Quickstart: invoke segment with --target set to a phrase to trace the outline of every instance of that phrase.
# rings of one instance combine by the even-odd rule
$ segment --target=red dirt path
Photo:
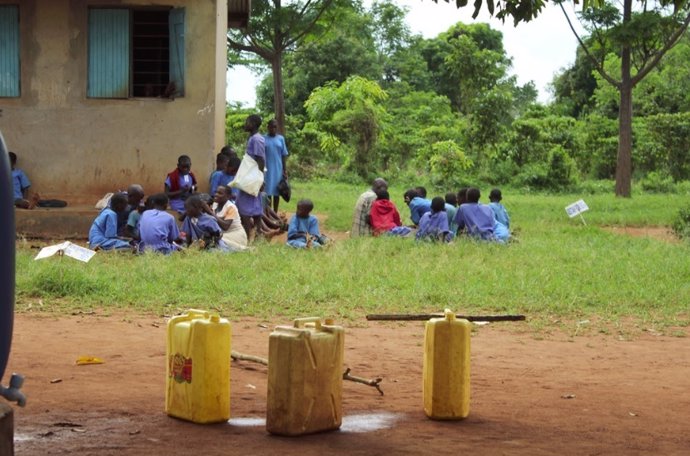
[[[421,409],[422,323],[370,324],[360,327],[346,326],[346,363],[356,376],[383,377],[383,398],[371,387],[345,381],[343,406],[346,423],[340,431],[295,438],[271,437],[261,425],[222,424],[218,425],[197,425],[167,417],[164,413],[165,320],[141,315],[59,317],[18,314],[9,369],[26,375],[27,408],[15,410],[17,455],[77,454],[82,455],[230,455],[297,454],[306,456],[328,454],[378,455],[459,454],[488,455],[612,455],[690,455],[690,352],[687,339],[641,333],[634,341],[622,341],[611,335],[579,336],[570,340],[564,335],[538,336],[522,333],[520,324],[496,324],[477,328],[472,338],[472,401],[470,418],[456,422],[438,422],[427,419]],[[246,362],[233,362],[231,373],[231,417],[263,419],[265,411],[267,368]],[[233,322],[233,350],[266,357],[269,329],[261,327],[256,319]],[[101,356],[106,362],[101,365],[75,366],[75,359],[81,355]],[[362,424],[382,428],[363,432]]]

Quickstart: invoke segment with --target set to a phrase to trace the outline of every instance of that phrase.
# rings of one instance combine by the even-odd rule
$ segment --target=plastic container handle
[[[445,319],[448,321],[454,321],[456,318],[456,316],[454,312],[449,309],[445,309],[444,312]]]
[[[209,317],[209,312],[207,311],[196,309],[188,309],[184,314],[188,317],[202,317],[206,319],[210,318]]]
[[[294,327],[297,328],[301,328],[303,327],[305,323],[315,323],[316,330],[321,329],[321,318],[319,317],[306,317],[304,318],[299,318],[294,320]]]

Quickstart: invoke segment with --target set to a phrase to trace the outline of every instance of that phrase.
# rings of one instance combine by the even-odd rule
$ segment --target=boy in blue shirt
[[[404,200],[410,210],[410,217],[414,225],[417,226],[422,216],[431,210],[431,201],[428,200],[421,197],[416,189],[410,189],[404,193]]]
[[[17,156],[14,152],[8,152],[12,171],[13,192],[14,204],[16,208],[32,209],[37,205],[38,199],[38,195],[34,195],[31,201],[28,200],[28,190],[31,185],[31,183],[23,170],[16,168]]]
[[[287,245],[300,249],[321,247],[327,242],[326,238],[320,234],[317,218],[310,214],[314,206],[311,200],[307,199],[298,201],[295,215],[290,219],[288,230]]]
[[[504,206],[500,202],[502,199],[502,195],[500,189],[495,188],[491,190],[489,197],[490,201],[489,206],[493,211],[497,221],[503,224],[506,228],[510,228],[510,218]]]

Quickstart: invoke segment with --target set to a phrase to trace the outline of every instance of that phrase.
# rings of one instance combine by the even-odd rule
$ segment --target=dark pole
[[[13,190],[8,152],[3,138],[0,133],[0,221],[0,279],[0,381],[2,381],[7,363],[11,346],[13,326],[15,282],[15,220],[13,196]]]

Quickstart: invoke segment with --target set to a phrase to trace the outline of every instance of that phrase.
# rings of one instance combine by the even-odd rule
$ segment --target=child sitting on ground
[[[495,188],[490,191],[489,199],[490,201],[489,206],[494,213],[496,220],[507,228],[510,229],[510,219],[505,207],[501,204],[502,196],[501,189]]]
[[[222,239],[231,250],[239,251],[247,249],[248,244],[248,240],[244,229],[241,224],[239,213],[235,205],[231,199],[232,195],[230,188],[223,186],[219,186],[216,191],[212,207],[217,221],[223,232]]]
[[[186,233],[186,245],[191,246],[194,242],[202,249],[212,249],[217,248],[225,251],[229,250],[227,246],[222,240],[222,231],[211,209],[201,195],[191,195],[185,202],[185,208],[186,216],[181,230]]]
[[[310,214],[314,206],[311,200],[307,199],[298,201],[295,215],[290,219],[288,230],[287,245],[297,248],[317,248],[327,243],[327,239],[319,233],[318,219]]]
[[[459,207],[455,220],[458,226],[458,233],[465,228],[468,235],[478,239],[494,241],[504,243],[510,236],[504,226],[496,221],[493,211],[487,205],[479,204],[480,192],[477,188],[471,187],[467,189],[466,196],[467,202]]]
[[[425,198],[421,197],[417,189],[410,189],[404,193],[404,200],[410,210],[410,217],[413,224],[417,226],[423,214],[430,211],[431,202]]]
[[[181,155],[178,159],[177,168],[167,175],[164,186],[165,192],[169,199],[170,208],[180,213],[184,213],[184,201],[195,192],[197,183],[195,176],[191,171],[191,160],[189,156],[185,155]]]
[[[453,239],[453,234],[450,230],[448,224],[448,219],[445,208],[446,203],[443,197],[434,197],[431,203],[431,211],[424,214],[421,219],[419,224],[419,228],[416,234],[416,240],[425,240],[449,242]]]
[[[167,254],[180,249],[174,242],[181,242],[180,233],[174,217],[166,211],[169,199],[165,193],[158,193],[149,197],[151,208],[143,212],[139,221],[139,230],[141,241],[139,247],[140,251],[151,251]]]
[[[127,197],[122,193],[116,193],[111,199],[110,207],[107,207],[102,210],[93,222],[89,232],[89,248],[96,250],[121,250],[133,248],[129,241],[119,238],[117,234],[117,225],[118,213],[125,211],[127,204]]]
[[[457,212],[458,205],[457,194],[450,192],[445,195],[445,207],[448,218],[448,222],[451,233],[456,233],[457,229],[457,226],[454,221],[455,216]]]
[[[374,236],[378,236],[384,233],[390,235],[400,236],[404,237],[410,234],[411,228],[402,225],[399,213],[394,203],[390,201],[389,192],[386,190],[377,190],[377,198],[372,204],[370,212],[370,223]]]
[[[31,185],[30,181],[24,171],[16,167],[17,159],[17,155],[13,152],[8,152],[12,173],[14,206],[23,209],[33,209],[36,207],[43,207],[60,208],[68,206],[65,201],[55,199],[45,200],[40,199],[39,193],[34,193],[31,198],[28,198],[28,191]]]

